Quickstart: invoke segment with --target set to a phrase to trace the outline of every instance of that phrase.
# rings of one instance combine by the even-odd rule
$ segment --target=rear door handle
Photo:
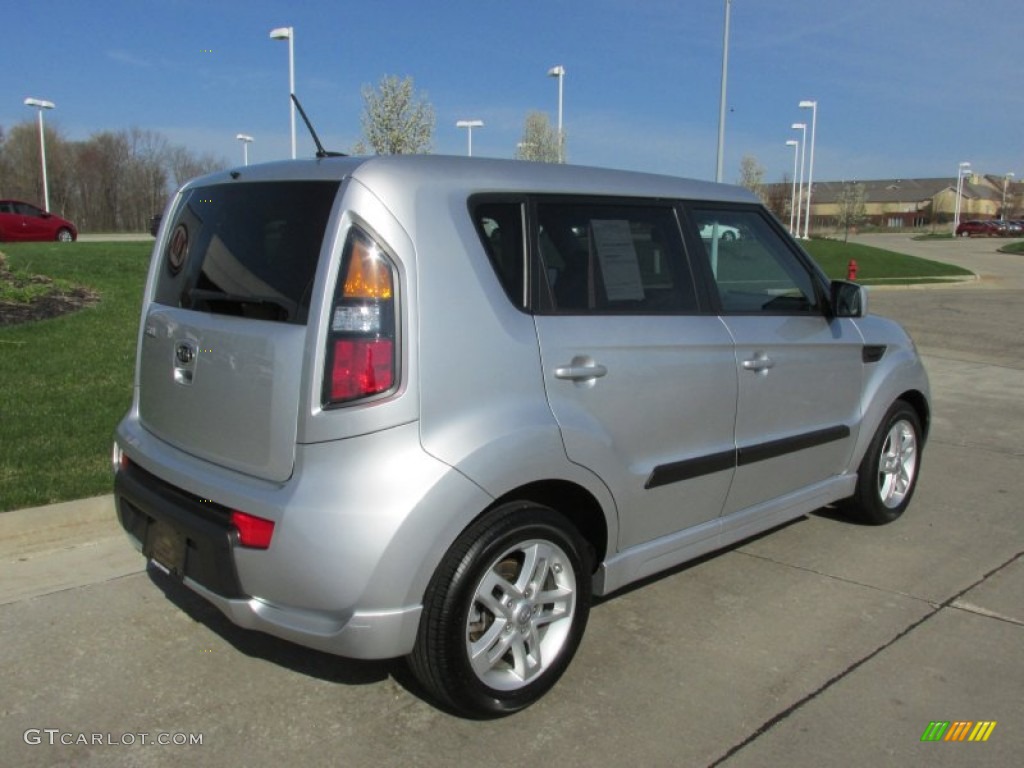
[[[568,365],[559,367],[555,369],[555,377],[561,379],[576,381],[586,381],[605,376],[608,372],[605,366],[593,362],[587,363],[580,363],[575,359]]]

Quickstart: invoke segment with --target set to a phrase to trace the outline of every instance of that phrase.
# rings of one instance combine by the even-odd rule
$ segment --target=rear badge
[[[171,237],[167,252],[168,266],[172,275],[176,275],[180,272],[186,261],[188,252],[188,230],[184,223],[179,223],[175,229]]]

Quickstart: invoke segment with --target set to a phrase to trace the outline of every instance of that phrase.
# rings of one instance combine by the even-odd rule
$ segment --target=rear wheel
[[[62,228],[58,230],[56,236],[56,240],[62,242],[72,242],[73,238],[70,230],[66,228]]]
[[[855,495],[843,503],[843,509],[852,518],[871,524],[879,525],[894,521],[902,514],[908,505],[915,489],[920,466],[921,430],[920,420],[915,410],[905,401],[900,400],[893,404],[882,421],[860,466]]]
[[[572,524],[551,509],[526,503],[511,503],[495,509],[467,529],[448,551],[427,589],[416,646],[409,659],[411,669],[430,694],[447,707],[470,717],[495,717],[518,711],[544,696],[567,668],[582,638],[588,618],[591,593],[591,559],[586,545]]]

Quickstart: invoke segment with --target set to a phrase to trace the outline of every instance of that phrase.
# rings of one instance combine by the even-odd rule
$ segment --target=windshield
[[[158,303],[212,313],[299,324],[305,324],[321,246],[330,212],[340,184],[336,181],[298,181],[215,185],[191,190],[178,209],[163,251],[154,300]]]

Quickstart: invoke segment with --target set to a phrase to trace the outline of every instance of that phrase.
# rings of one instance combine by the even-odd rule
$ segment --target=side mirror
[[[835,280],[830,283],[830,297],[832,313],[836,317],[860,318],[866,316],[868,312],[868,301],[867,292],[864,286],[852,282],[841,280]]]

